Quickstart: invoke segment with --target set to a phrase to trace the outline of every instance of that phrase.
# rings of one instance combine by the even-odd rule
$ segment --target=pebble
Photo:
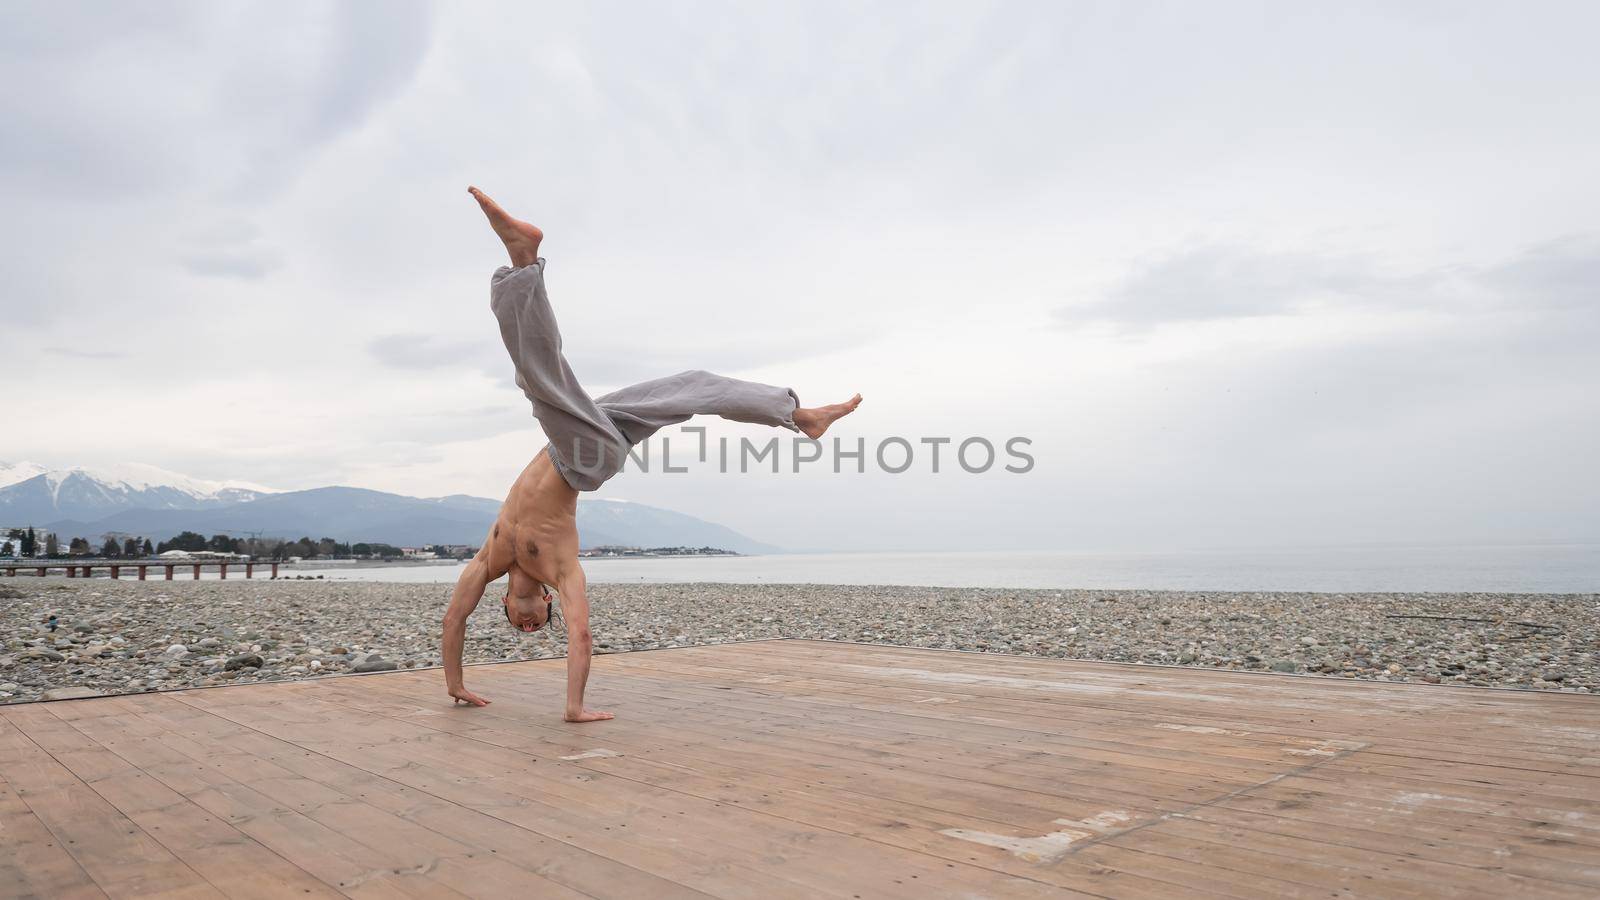
[[[45,689],[38,699],[48,701],[74,699],[88,697],[99,696],[101,692],[92,687],[80,686],[67,686]]]
[[[354,665],[351,670],[358,673],[364,673],[396,670],[398,667],[396,662],[384,659],[380,654],[369,654],[366,658]]]
[[[778,637],[817,638],[1041,656],[1311,674],[1317,677],[1506,686],[1564,692],[1600,692],[1600,597],[1593,595],[1441,594],[1351,594],[964,589],[866,586],[595,583],[589,586],[596,645],[605,653]],[[440,625],[453,586],[325,581],[128,582],[20,578],[0,627],[0,702],[39,700],[51,689],[80,688],[99,694],[289,680],[440,665]],[[491,595],[467,624],[466,662],[559,657],[566,653],[562,623],[528,636],[506,626]],[[64,625],[53,635],[45,625],[52,614]],[[1483,622],[1393,616],[1488,618]]]

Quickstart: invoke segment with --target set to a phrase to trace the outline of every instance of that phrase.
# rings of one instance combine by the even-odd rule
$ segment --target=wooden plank
[[[675,883],[548,838],[486,814],[449,803],[434,796],[393,782],[184,704],[163,704],[160,709],[148,708],[143,717],[160,726],[162,733],[183,739],[178,749],[210,768],[260,773],[269,778],[287,773],[336,790],[409,821],[479,848],[483,853],[499,855],[555,883],[592,896],[620,895],[679,898],[703,895]]]
[[[770,670],[798,663],[820,663],[839,667],[863,665],[867,668],[932,666],[947,674],[1018,676],[1052,680],[1066,674],[1079,683],[1063,691],[1091,701],[1116,702],[1135,696],[1183,695],[1198,703],[1231,702],[1246,698],[1265,715],[1305,712],[1308,700],[1334,707],[1350,702],[1376,704],[1379,719],[1397,719],[1445,704],[1488,712],[1511,710],[1532,722],[1559,722],[1564,710],[1592,710],[1594,697],[1584,694],[1367,681],[1261,673],[1235,673],[1224,670],[1046,659],[999,654],[965,653],[890,646],[801,641],[786,641],[759,645],[735,644],[696,648],[667,655],[686,660],[697,658],[719,662],[765,659]],[[961,678],[935,679],[948,684],[964,683]],[[626,655],[646,659],[650,653]],[[1417,727],[1426,731],[1428,723],[1418,722]]]
[[[80,728],[90,727],[109,738],[103,741],[109,748],[98,752],[116,761],[108,765],[114,770],[90,782],[97,790],[230,896],[280,897],[291,893],[298,896],[339,896],[338,892],[241,832],[225,824],[171,787],[145,774],[117,754],[117,721],[75,719]],[[363,822],[364,829],[348,829],[383,833],[383,823]],[[296,785],[270,782],[282,791],[291,791]],[[147,749],[150,741],[139,738]],[[81,755],[73,753],[73,759],[81,761]],[[327,821],[311,816],[326,826]]]
[[[346,870],[339,889],[379,890],[394,885],[395,879],[411,881],[403,890],[438,896],[457,892],[469,896],[489,885],[556,898],[584,896],[529,870],[373,805],[216,742],[199,743],[163,729],[153,743],[144,738],[141,746],[126,750],[176,786],[188,785],[198,802],[243,811],[263,806],[261,798],[271,798],[273,822],[283,828],[266,828],[262,842],[291,859],[301,859],[308,845],[285,832],[293,829],[312,836],[333,834],[355,842],[344,844],[336,859],[326,859],[314,853],[304,858],[324,871],[334,871],[351,860],[368,868],[365,872]],[[184,779],[182,773],[198,766],[209,775],[199,784]],[[388,872],[378,872],[372,856],[360,848],[390,857]],[[465,877],[468,861],[477,876]],[[110,747],[121,752],[124,746],[112,740]],[[252,834],[253,821],[242,829]],[[169,706],[182,706],[170,699]]]
[[[588,817],[581,811],[553,802],[526,785],[537,785],[540,778],[530,778],[520,790],[484,789],[496,779],[496,771],[478,766],[459,766],[453,758],[436,767],[418,754],[381,751],[362,754],[357,746],[351,767],[422,793],[497,818],[544,837],[615,859],[666,878],[724,895],[802,897],[812,893],[801,886],[739,864],[722,861],[670,836],[654,845],[642,844],[622,832],[623,823]],[[295,700],[293,711],[266,705],[230,705],[225,697],[185,697],[186,702],[208,705],[223,718],[248,719],[253,727],[269,735],[284,731],[285,713],[299,711],[312,699],[309,694]],[[337,761],[338,753],[322,747],[315,753]],[[614,802],[617,809],[631,808],[625,797]]]
[[[800,894],[850,896],[858,892],[881,896],[921,896],[923,885],[936,883],[1015,896],[1059,896],[1059,891],[1037,880],[1000,876],[931,860],[920,854],[897,850],[875,851],[834,832],[801,827],[790,821],[598,774],[573,776],[540,770],[528,755],[410,725],[410,738],[354,747],[343,741],[324,741],[315,747],[321,753],[442,795],[468,799],[442,782],[465,774],[480,791],[499,792],[541,803],[552,823],[564,823],[573,829],[555,828],[554,835],[677,880],[668,870],[722,870],[741,860],[769,892],[788,881]],[[252,725],[269,733],[298,731],[296,723],[280,709],[253,709]],[[694,822],[695,845],[685,846],[681,823]],[[345,709],[346,720],[366,726],[378,717],[353,716]],[[624,842],[606,838],[611,831],[627,835]],[[303,713],[313,705],[301,702],[293,712]],[[640,849],[658,851],[648,860],[639,854]],[[218,715],[231,716],[232,710],[216,708]]]
[[[1401,794],[1406,794],[1405,786],[1399,785],[1395,789]],[[1541,816],[1545,812],[1558,812],[1558,810],[1541,810]],[[896,719],[896,727],[902,724],[901,719]],[[1508,802],[1505,798],[1495,802]],[[1389,798],[1394,798],[1395,794],[1391,793]],[[1580,801],[1578,806],[1580,810],[1582,806]],[[1521,802],[1526,802],[1524,798]],[[1483,810],[1478,810],[1478,812],[1483,812]]]
[[[1526,794],[1501,792],[1495,795],[1486,795],[1481,785],[1477,783],[1448,790],[1447,797],[1462,793],[1476,794],[1484,799],[1473,801],[1472,813],[1476,815],[1500,814],[1507,810],[1515,809],[1534,818],[1512,827],[1543,830],[1550,824],[1542,817],[1553,816],[1566,823],[1572,815],[1582,816],[1584,808],[1593,809],[1582,800],[1569,802],[1559,799],[1544,798],[1554,807],[1541,808],[1539,804],[1531,802]],[[1383,782],[1387,792],[1384,798],[1392,802],[1397,798],[1407,799],[1439,787],[1423,779],[1408,784],[1401,782]],[[1581,819],[1575,823],[1577,831],[1593,831],[1592,827],[1585,828]],[[1329,783],[1329,791],[1338,792],[1346,786]],[[958,713],[933,712],[930,716],[958,716]],[[1587,840],[1568,832],[1564,836],[1577,840]],[[904,720],[897,719],[894,727],[904,727]],[[1429,816],[1438,814],[1438,808],[1428,811]],[[1594,824],[1590,815],[1588,824]],[[1482,827],[1481,820],[1475,827]],[[1417,811],[1409,808],[1408,813]],[[1486,779],[1472,779],[1476,782]]]
[[[280,897],[290,893],[310,897],[337,897],[338,893],[203,810],[96,741],[92,747],[54,752],[54,757],[94,791],[219,890],[231,897]],[[37,741],[63,744],[71,740],[55,730],[64,727],[92,741],[94,734],[115,733],[114,717],[75,720],[83,725],[61,722],[53,726],[41,719],[24,730]],[[44,708],[53,713],[61,705]]]
[[[854,721],[844,728],[831,716],[810,715],[792,732],[773,738],[789,754],[785,760],[785,770],[828,780],[831,788],[850,789],[839,763],[841,759],[858,758],[853,752],[858,745],[867,758],[885,755],[864,742],[831,737],[813,741],[804,732],[850,733],[856,735],[872,727]],[[1546,827],[1530,828],[1527,835],[1509,835],[1480,840],[1484,832],[1483,816],[1474,815],[1435,830],[1434,837],[1447,837],[1453,842],[1500,850],[1515,849],[1527,854],[1547,845],[1553,833]],[[1365,828],[1380,826],[1382,821],[1393,821],[1393,835],[1375,834],[1370,837],[1374,843],[1405,841],[1420,829],[1426,832],[1432,823],[1414,816],[1410,807],[1397,816],[1392,808],[1368,808],[1361,820]],[[888,724],[883,740],[892,742],[895,757],[921,761],[942,770],[949,766],[939,750],[924,751],[919,748],[935,746],[936,731],[921,740],[894,740],[894,730],[905,728],[905,719],[896,718]],[[1308,802],[1306,793],[1288,804],[1289,814],[1279,813],[1279,827],[1291,831],[1308,827],[1326,830],[1315,824],[1324,805],[1342,802],[1342,793],[1316,794],[1317,803]],[[669,734],[662,738],[661,747],[692,746],[706,704],[697,704],[693,710],[671,710],[675,718]],[[1098,797],[1102,803],[1136,809],[1147,804],[1136,794],[1111,795],[1101,784],[1072,784],[1068,792],[1072,797]],[[748,726],[741,733],[741,745],[768,730],[771,715],[758,718],[740,708]],[[958,756],[966,773],[995,755],[969,744]],[[905,780],[894,770],[881,769],[870,774],[875,790]],[[822,756],[814,757],[825,765],[819,770],[793,751],[810,743],[820,744]],[[941,778],[940,782],[909,787],[921,799],[939,796],[949,778]],[[719,747],[713,751],[720,764],[737,766],[738,750]],[[1003,786],[987,786],[990,806],[1004,797]],[[652,698],[649,703],[651,709],[670,709],[664,701]],[[495,708],[476,712],[468,718],[476,719]],[[1422,845],[1423,852],[1435,852],[1439,848]],[[638,725],[630,725],[629,734],[639,733]],[[1293,813],[1295,808],[1308,808],[1304,814]],[[1060,788],[1062,783],[1052,778],[1052,787]],[[433,721],[462,717],[438,716]],[[1179,797],[1167,800],[1189,801],[1193,798]],[[1164,799],[1152,791],[1149,799]],[[643,752],[654,753],[656,748],[643,748]],[[712,727],[727,729],[721,723]]]
[[[1404,780],[1410,779],[1410,793],[1438,787],[1441,781],[1451,784],[1453,791],[1467,793],[1527,809],[1537,818],[1553,815],[1561,816],[1588,808],[1590,801],[1583,798],[1567,798],[1545,791],[1532,799],[1515,778],[1507,785],[1504,770],[1498,768],[1453,779],[1434,779],[1429,777],[1425,765],[1413,770],[1389,768],[1380,770],[1395,775],[1399,784],[1396,793],[1408,793]],[[1005,729],[1023,729],[1035,738],[1048,733],[1039,730],[1046,726],[1024,724],[985,714],[976,717],[950,706],[929,706],[907,709],[890,702],[856,699],[849,704],[858,708],[894,714],[893,727],[915,733],[920,729],[906,717],[924,718],[936,724],[934,733],[948,735],[947,740],[958,740],[964,731],[971,731],[973,722],[982,723],[978,738],[992,731],[995,740],[1013,740]],[[807,698],[808,705],[825,706],[838,701],[837,694],[826,693],[821,697]],[[1048,742],[1069,747],[1083,743],[1077,738],[1059,740],[1046,736]],[[1142,733],[1128,727],[1123,734]],[[1598,821],[1590,824],[1591,829],[1600,825]],[[1286,749],[1299,750],[1298,745]],[[676,688],[680,693],[688,689]],[[1142,725],[1150,725],[1148,718]]]
[[[1217,873],[1213,873],[1213,881],[1220,882],[1226,882],[1229,877],[1227,874]],[[1494,858],[1487,852],[1480,852],[1475,858],[1481,862],[1490,858]],[[490,716],[490,711],[472,711],[472,717],[483,717]],[[827,727],[838,723],[833,721],[820,721],[815,723],[821,730],[821,727]],[[1351,847],[1341,846],[1337,843],[1335,847],[1331,847],[1330,852],[1341,852],[1341,850],[1349,850]],[[1542,871],[1534,871],[1534,876],[1546,876],[1546,874],[1553,874],[1549,867]],[[651,759],[659,759],[661,756],[658,751],[646,751],[646,754],[650,754]],[[1514,889],[1518,885],[1514,882],[1510,882],[1506,885],[1510,889]],[[683,725],[681,721],[674,725],[675,729],[682,729]],[[615,765],[619,762],[607,760],[604,765]],[[1319,838],[1313,838],[1307,834],[1301,834],[1301,838],[1312,839],[1321,839]],[[1354,847],[1355,852],[1363,852],[1362,847]],[[1397,881],[1404,882],[1409,880],[1405,878],[1401,878]],[[1492,875],[1484,877],[1492,879],[1497,877]],[[1454,871],[1452,867],[1442,871]],[[1435,876],[1427,876],[1427,878],[1435,878]],[[1365,852],[1371,852],[1370,848]],[[1426,866],[1421,866],[1421,868],[1426,868]]]
[[[1492,774],[1501,782],[1509,787],[1527,786],[1558,798],[1570,797],[1575,793],[1583,800],[1600,799],[1600,771],[1589,774],[1531,770],[1499,765]],[[983,698],[986,704],[1020,700],[1014,693],[987,688],[968,686],[949,692]],[[1439,760],[1423,760],[1416,767],[1428,768],[1430,780],[1452,781],[1451,774],[1460,771],[1462,764]],[[1389,765],[1396,774],[1404,775],[1406,759],[1393,754],[1398,758],[1376,761],[1374,765]],[[1382,733],[1369,729],[1355,733],[1357,738],[1370,742]],[[1482,783],[1482,773],[1474,772],[1469,777],[1472,784]],[[1036,706],[1058,706],[1060,702],[1033,701]],[[937,716],[939,711],[919,711],[924,715]],[[1178,714],[1182,708],[1170,710]],[[665,665],[658,662],[651,667]]]
[[[1337,887],[1381,897],[1426,896],[1480,897],[1485,896],[1533,896],[1593,900],[1594,888],[1545,878],[1528,878],[1496,870],[1492,855],[1475,865],[1441,863],[1402,854],[1368,850],[1216,824],[1179,816],[1165,821],[1161,827],[1112,836],[1101,846],[1162,848],[1170,852],[1203,853],[1218,863],[1237,870],[1263,872],[1311,886]]]
[[[795,771],[790,759],[764,758],[745,749],[737,758],[748,766],[731,765],[729,748],[718,748],[713,756],[670,751],[671,744],[683,744],[683,733],[675,724],[676,739],[644,747],[636,741],[607,739],[608,746],[630,748],[625,755],[566,762],[698,797],[777,815],[815,827],[825,828],[959,862],[976,862],[972,846],[938,834],[940,829],[1004,830],[1011,825],[983,817],[993,813],[993,801],[973,796],[960,808],[929,809],[921,792],[893,797],[881,788],[882,778],[870,780],[869,793],[842,791],[820,794],[816,782],[785,777],[783,773]],[[1097,865],[1092,868],[1058,861],[1048,872],[1007,858],[983,867],[1026,875],[1084,891],[1159,896],[1178,889],[1203,893],[1195,877],[1205,866],[1181,861],[1164,865],[1169,877],[1152,879],[1124,867]],[[553,727],[546,736],[543,728],[485,710],[473,710],[472,720],[492,718],[506,730],[475,727],[472,733],[480,740],[524,752],[534,750],[538,758],[559,761],[561,753],[578,754],[580,749]],[[1040,833],[1058,830],[1051,821],[1071,814],[1063,802],[1052,809],[1039,808],[1021,819]],[[1100,805],[1077,810],[1082,818],[1106,813]],[[368,687],[359,693],[370,704],[376,691]],[[1210,872],[1212,881],[1227,881],[1226,873]],[[1161,864],[1141,860],[1139,868],[1162,868]],[[1281,895],[1287,885],[1275,884],[1272,890]],[[431,727],[450,723],[421,719]],[[407,707],[396,704],[396,711],[403,714]],[[442,720],[462,717],[438,716]]]
[[[189,872],[174,888],[268,897],[308,878],[315,889],[353,896],[603,896],[916,897],[934,895],[1155,897],[1594,896],[1600,885],[1600,706],[1594,698],[1288,678],[814,642],[769,642],[597,657],[591,695],[620,719],[581,727],[558,721],[564,660],[473,667],[473,685],[497,701],[485,710],[451,707],[435,670],[89,700],[0,709],[0,780],[0,814],[0,849],[35,862],[31,892],[135,895],[167,886],[80,856],[60,829],[91,837],[132,872],[132,856]],[[42,816],[28,804],[33,788],[77,793]],[[88,823],[91,809],[148,840]],[[23,879],[27,867],[0,857],[0,879]]]
[[[0,778],[0,880],[9,896],[47,900],[55,898],[105,898],[105,894],[6,781]]]
[[[219,897],[224,896],[203,878],[95,793],[21,731],[18,724],[48,713],[40,707],[15,706],[0,711],[0,774],[101,890],[112,897],[160,895],[187,898]]]
[[[833,671],[797,664],[775,672],[769,659],[758,664],[723,660],[717,662],[731,677],[734,672],[752,673],[766,687],[822,697],[838,693],[867,693],[919,702],[956,702],[976,696],[959,685],[909,687],[877,681],[838,681]],[[1587,775],[1600,775],[1600,756],[1594,745],[1587,748],[1588,757],[1570,749],[1498,749],[1490,755],[1462,746],[1457,738],[1448,743],[1414,741],[1406,734],[1386,734],[1382,747],[1373,752],[1403,752],[1406,757],[1506,765],[1512,762],[1540,771],[1569,771]],[[1066,704],[1031,697],[1024,701],[990,695],[983,697],[986,710],[1020,712],[1070,724],[1073,736],[1083,734],[1084,727],[1122,729],[1133,723],[1149,726],[1148,708],[1135,715],[1082,701]],[[1243,720],[1212,717],[1185,723],[1193,734],[1214,729],[1281,743],[1291,735],[1306,740],[1328,739],[1334,734],[1312,722],[1288,729],[1254,726]],[[618,661],[621,666],[657,669],[675,664],[675,659],[643,654]],[[1177,731],[1168,736],[1175,743],[1186,736]],[[1193,711],[1186,710],[1183,719],[1193,719]],[[826,673],[810,678],[807,673]],[[1337,733],[1348,736],[1347,728]]]
[[[771,716],[741,706],[726,718],[707,711],[707,703],[680,710],[648,698],[611,704],[629,714],[629,734],[649,735],[661,748],[679,747],[689,743],[712,743],[719,759],[732,760],[749,746],[785,755],[786,763],[822,776],[840,770],[842,760],[859,761],[864,768],[856,770],[870,779],[915,779],[914,789],[926,796],[938,796],[943,785],[977,784],[969,793],[993,802],[1020,784],[1030,793],[1049,795],[1032,799],[1058,803],[1107,778],[1110,764],[1084,769],[1065,757],[1040,764],[1048,782],[1007,777],[985,780],[978,777],[984,763],[999,765],[1016,761],[1017,755],[995,754],[958,759],[959,754],[925,760],[931,766],[946,770],[959,761],[963,771],[961,778],[918,776],[914,766],[883,764],[903,753],[907,761],[920,761],[915,753],[904,750],[905,736],[889,735],[890,744],[874,745],[869,738],[838,739],[808,736],[809,731],[867,730],[855,721],[824,719],[819,711],[804,719],[805,711],[790,713],[790,723],[774,723]],[[1133,769],[1126,775],[1154,788],[1155,797],[1169,791],[1186,801],[1206,797],[1258,779],[1255,773],[1240,780],[1228,781],[1196,775],[1187,780],[1155,770]],[[664,714],[665,724],[658,724],[649,717]]]
[[[140,737],[138,752],[127,757],[138,762],[140,770],[210,814],[225,820],[244,835],[306,871],[309,875],[332,885],[348,895],[461,896],[425,878],[429,861],[393,860],[316,823],[303,820],[263,795],[247,789],[225,775],[197,766],[161,747],[156,740]],[[59,753],[82,762],[84,737],[43,730],[40,736]],[[172,694],[159,699],[170,703]]]
[[[1573,865],[1573,858],[1600,860],[1600,854],[1565,841],[1564,854],[1540,852],[1552,848],[1551,839],[1519,836],[1510,839],[1486,840],[1465,826],[1448,831],[1414,823],[1407,832],[1402,815],[1384,830],[1375,829],[1372,815],[1360,818],[1333,813],[1327,805],[1318,807],[1318,814],[1311,818],[1296,819],[1240,808],[1253,797],[1243,797],[1185,812],[1183,817],[1223,827],[1235,827],[1362,850],[1480,868],[1492,867],[1509,875],[1548,880],[1585,887],[1589,892],[1600,892],[1600,865]],[[1285,790],[1295,790],[1294,781],[1280,782]]]
[[[1481,747],[1516,748],[1535,754],[1593,757],[1600,733],[1595,697],[1575,694],[1501,691],[1413,684],[1391,684],[1322,678],[1046,660],[1007,656],[795,641],[763,646],[766,651],[757,654],[747,645],[727,645],[713,658],[697,647],[693,653],[619,655],[617,665],[692,664],[698,658],[712,665],[776,675],[798,670],[882,686],[920,684],[932,689],[986,696],[1006,696],[1042,706],[1041,713],[1058,712],[1059,705],[1108,713],[1145,715],[1150,707],[1179,703],[1196,717],[1219,713],[1232,717],[1224,726],[1284,724],[1308,733],[1336,731],[1346,736],[1372,725],[1402,724],[1413,742],[1459,746],[1459,732],[1428,717],[1444,709],[1471,714],[1482,727],[1474,742]],[[824,658],[806,647],[838,648]],[[1528,728],[1541,728],[1543,740],[1528,739]],[[1503,722],[1496,717],[1511,709],[1515,719]]]

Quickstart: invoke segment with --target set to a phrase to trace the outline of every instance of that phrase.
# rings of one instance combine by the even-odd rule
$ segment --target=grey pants
[[[491,306],[516,369],[516,384],[524,391],[550,443],[546,449],[554,466],[570,486],[579,491],[593,491],[622,469],[629,449],[665,426],[683,422],[700,413],[737,421],[796,429],[792,416],[799,402],[794,390],[749,382],[694,370],[637,384],[593,400],[580,385],[562,353],[562,341],[544,283],[545,259],[539,258],[535,264],[515,269],[501,266],[491,280]]]

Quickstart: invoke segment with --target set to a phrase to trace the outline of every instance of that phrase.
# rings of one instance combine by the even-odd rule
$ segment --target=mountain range
[[[240,482],[221,482],[196,479],[148,465],[128,464],[113,467],[50,469],[30,462],[12,463],[0,462],[0,522],[46,522],[61,518],[96,519],[121,510],[197,510],[252,500],[277,492],[263,486]]]
[[[164,540],[184,531],[240,537],[259,532],[262,536],[292,539],[301,536],[411,546],[434,544],[480,544],[496,517],[501,501],[465,495],[423,498],[352,487],[334,486],[283,492],[248,482],[201,480],[138,463],[112,467],[52,469],[30,463],[0,463],[0,527],[42,527],[63,537],[93,537],[112,532]],[[777,550],[721,525],[676,512],[621,500],[579,499],[577,518],[582,546],[711,546],[744,554]]]

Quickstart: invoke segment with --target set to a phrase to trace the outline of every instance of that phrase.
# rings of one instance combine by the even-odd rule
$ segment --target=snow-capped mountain
[[[424,499],[365,489],[335,486],[270,494],[251,501],[212,508],[177,510],[127,509],[93,522],[66,520],[44,523],[60,536],[85,536],[97,544],[105,533],[137,535],[158,542],[188,529],[206,535],[260,533],[267,537],[328,536],[352,542],[365,541],[411,546],[439,543],[475,545],[483,540],[496,518],[500,501],[464,496]],[[577,519],[581,546],[709,546],[746,553],[770,552],[774,549],[720,525],[675,512],[620,501],[584,499],[578,502]]]
[[[26,461],[15,463],[0,461],[0,489],[13,484],[27,480],[48,471],[46,467]]]
[[[350,541],[378,541],[402,546],[436,543],[472,544],[481,540],[499,513],[500,501],[466,495],[453,495],[426,499],[350,487],[326,487],[295,491],[280,491],[247,482],[202,480],[143,464],[50,469],[30,463],[0,463],[0,527],[40,527],[67,537],[84,536],[98,543],[104,534],[131,534],[159,541],[190,529],[207,535],[260,533],[270,537],[331,536]],[[582,546],[712,546],[749,554],[776,550],[722,526],[680,513],[617,500],[581,499],[577,516]]]
[[[225,506],[276,493],[273,489],[245,482],[201,480],[145,464],[49,469],[30,462],[0,463],[0,525],[16,526],[65,519],[94,520],[128,509],[196,510]]]

